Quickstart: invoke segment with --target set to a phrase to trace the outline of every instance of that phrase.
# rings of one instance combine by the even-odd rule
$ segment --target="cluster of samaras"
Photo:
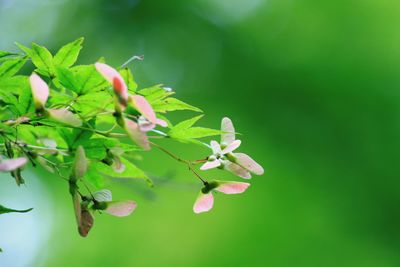
[[[200,170],[204,171],[214,168],[228,171],[243,179],[251,179],[251,174],[262,175],[265,170],[249,156],[243,153],[235,152],[242,142],[235,137],[235,131],[232,121],[226,117],[222,119],[221,130],[216,130],[191,126],[201,117],[196,117],[173,126],[160,113],[160,108],[155,109],[148,96],[135,91],[129,90],[126,80],[118,70],[102,62],[95,63],[94,67],[96,71],[108,85],[103,90],[109,91],[112,98],[113,108],[110,112],[114,118],[114,126],[110,131],[104,132],[86,127],[88,123],[82,115],[70,105],[60,107],[49,104],[51,96],[51,85],[41,76],[53,77],[51,66],[60,53],[68,63],[65,67],[70,67],[75,61],[77,56],[76,51],[78,44],[79,50],[82,40],[80,39],[60,49],[59,53],[53,58],[45,48],[35,45],[33,49],[22,47],[37,68],[29,77],[29,87],[35,118],[40,118],[32,126],[43,118],[49,119],[58,123],[63,127],[85,131],[92,130],[96,134],[101,134],[111,138],[128,137],[142,150],[149,150],[153,146],[188,166],[190,171],[202,182],[203,186],[193,208],[194,213],[208,212],[213,206],[214,198],[212,193],[216,191],[228,194],[236,194],[244,192],[251,184],[243,182],[214,180],[207,180],[194,169],[194,164],[202,164]],[[63,164],[69,166],[67,177],[61,177],[68,181],[70,193],[73,199],[75,213],[79,232],[82,236],[86,236],[93,225],[94,219],[93,215],[95,211],[103,212],[116,216],[126,216],[132,213],[138,205],[133,201],[113,201],[111,191],[104,189],[92,193],[88,188],[88,194],[82,194],[78,186],[78,181],[83,183],[89,167],[94,162],[87,154],[85,145],[79,145],[73,150],[69,149],[63,156],[68,159]],[[0,171],[11,173],[18,183],[22,183],[21,170],[29,161],[33,164],[40,164],[51,171],[53,169],[45,167],[52,162],[41,155],[47,153],[60,152],[55,145],[51,148],[42,149],[37,156],[34,150],[27,150],[30,146],[18,140],[12,141],[5,131],[0,130],[0,134],[4,137],[4,149],[6,156],[0,160]],[[169,138],[183,141],[187,135],[193,139],[221,134],[221,142],[213,141],[208,144],[195,140],[211,149],[211,155],[195,161],[189,161],[180,158],[158,144],[150,141],[149,132],[158,134],[163,138]],[[122,160],[124,151],[116,148],[107,148],[107,157],[100,161],[109,166],[116,173],[121,173],[127,170]],[[31,119],[27,114],[2,122],[7,126],[16,128],[20,125],[31,123]],[[176,99],[170,101],[171,107],[166,106],[168,102],[164,101],[163,111],[185,109],[181,107],[193,107]],[[64,68],[59,74],[68,82],[59,82],[67,91],[69,86],[73,86],[73,81],[67,81],[74,77]],[[116,127],[123,131],[123,134],[111,132]],[[21,151],[18,155],[14,155],[15,147]],[[165,98],[167,94],[160,94],[160,101]],[[0,66],[0,88],[1,86],[1,69],[4,64]],[[163,132],[163,128],[170,128],[169,132]],[[75,99],[83,95],[79,91]],[[69,60],[71,53],[75,58]],[[161,130],[155,129],[162,126]]]

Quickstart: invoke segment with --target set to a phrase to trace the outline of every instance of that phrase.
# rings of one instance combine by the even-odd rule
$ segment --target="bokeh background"
[[[19,208],[35,207],[31,213],[2,215],[0,219],[0,266],[105,266],[308,266],[354,266],[373,267],[400,266],[400,164],[400,2],[387,0],[316,1],[308,0],[180,0],[173,1],[108,0],[18,0],[0,0],[0,50],[16,50],[15,41],[28,45],[32,40],[55,51],[63,44],[82,36],[86,38],[80,62],[89,63],[104,55],[112,65],[118,66],[132,55],[144,55],[146,60],[132,64],[136,79],[142,88],[153,84],[162,83],[174,89],[178,97],[203,109],[207,113],[201,125],[218,128],[222,116],[232,117],[243,142],[241,150],[251,155],[265,167],[265,175],[253,178],[251,187],[245,194],[234,196],[218,195],[212,212],[195,216],[191,209],[200,185],[185,168],[157,151],[144,154],[140,165],[147,169],[154,179],[157,187],[149,189],[139,181],[117,181],[110,185],[116,198],[134,198],[140,205],[132,216],[120,219],[103,215],[97,216],[93,230],[85,240],[78,236],[66,184],[60,179],[32,170],[26,175],[27,185],[18,189],[7,175],[0,176],[0,203]],[[188,158],[198,158],[209,152],[199,147],[162,143]],[[227,179],[235,178],[219,171],[210,171],[208,177]],[[178,112],[170,116],[172,121],[192,115]]]

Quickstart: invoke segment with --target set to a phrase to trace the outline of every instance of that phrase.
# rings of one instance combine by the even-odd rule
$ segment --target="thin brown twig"
[[[150,143],[150,144],[156,147],[173,158],[179,162],[186,164],[191,172],[200,180],[201,180],[203,184],[207,184],[207,181],[201,177],[193,167],[193,163],[192,162],[181,158],[169,151],[163,147],[155,143],[151,142]]]

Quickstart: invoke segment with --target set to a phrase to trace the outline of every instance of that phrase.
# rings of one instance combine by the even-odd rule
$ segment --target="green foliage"
[[[162,87],[162,85],[157,85],[152,87],[143,89],[138,92],[140,94],[146,97],[148,101],[152,104],[153,107],[156,112],[165,113],[170,111],[181,110],[189,110],[197,112],[202,112],[202,110],[175,98],[169,96],[176,94],[173,92],[169,90],[171,89]]]
[[[219,135],[223,132],[219,130],[201,127],[192,127],[195,123],[203,117],[203,115],[200,115],[184,121],[183,121],[171,128],[167,135],[170,136],[170,137],[184,142],[189,142],[202,144],[202,143],[195,139],[212,136]]]
[[[0,58],[6,57],[12,55],[16,55],[13,53],[1,50],[0,51]]]
[[[1,205],[0,206],[0,214],[9,213],[25,213],[30,211],[34,208],[24,209],[26,210],[20,210],[12,209],[5,207]]]
[[[153,187],[153,183],[145,171],[128,159],[138,158],[137,154],[153,145],[167,151],[149,140],[148,132],[159,138],[169,138],[184,142],[203,143],[197,139],[220,134],[219,130],[193,126],[203,115],[181,122],[173,126],[167,117],[171,111],[186,110],[202,113],[200,109],[171,96],[176,93],[160,85],[140,89],[131,70],[125,67],[114,72],[115,77],[108,77],[107,65],[92,64],[74,66],[82,49],[83,37],[60,48],[54,55],[45,47],[34,43],[29,47],[17,43],[23,54],[0,51],[0,147],[2,171],[9,171],[19,184],[24,182],[21,175],[26,164],[41,168],[59,176],[68,182],[80,234],[86,237],[93,224],[93,213],[101,206],[91,195],[90,188],[102,189],[112,179],[140,179]],[[112,202],[123,211],[110,209],[110,213],[120,217],[130,213],[137,206],[133,201],[127,202]],[[18,74],[28,61],[33,62],[35,75],[27,76]],[[156,122],[161,125],[167,124],[170,129],[167,133],[161,128],[156,130],[155,116],[165,122]],[[9,209],[0,205],[0,214],[10,212],[26,212],[30,210],[19,210]],[[101,58],[98,62],[105,63]]]
[[[23,57],[14,57],[16,58],[11,58],[5,61],[0,67],[0,77],[11,77],[15,74],[25,65],[26,61],[27,60]]]
[[[64,67],[69,67],[73,65],[76,61],[79,55],[79,53],[82,47],[82,45],[84,38],[82,37],[64,46],[58,51],[54,57],[54,59],[53,63],[55,66]]]
[[[106,82],[96,70],[94,66],[92,65],[78,65],[80,66],[75,66],[69,69],[74,73],[75,81],[76,85],[77,84],[79,89],[76,92],[81,95],[84,95],[90,93],[96,92],[101,90],[108,86]]]
[[[24,54],[20,55],[0,50],[0,57],[4,59],[0,66],[0,106],[3,111],[0,116],[1,121],[0,136],[2,142],[8,142],[8,149],[2,151],[6,157],[26,156],[37,166],[41,166],[49,171],[58,173],[62,177],[68,174],[73,185],[84,179],[96,188],[104,187],[106,179],[118,178],[135,179],[144,179],[150,186],[154,185],[144,171],[127,159],[128,154],[140,152],[141,148],[125,138],[120,124],[113,116],[116,103],[112,88],[93,65],[83,65],[73,66],[77,59],[82,46],[83,38],[80,38],[62,47],[54,56],[47,48],[34,43],[29,47],[17,44]],[[201,112],[201,110],[170,96],[175,94],[159,85],[137,91],[138,86],[130,69],[124,68],[119,71],[130,93],[137,93],[144,96],[157,114],[178,110],[188,110]],[[32,97],[33,84],[30,85],[28,77],[17,73],[29,59],[33,63],[35,70],[47,85],[36,85],[37,94],[44,97],[43,110],[35,110]],[[168,136],[180,140],[190,140],[216,134],[219,131],[197,127],[191,128],[187,122],[174,126]],[[172,126],[167,117],[161,116],[168,124]],[[121,151],[115,155],[111,151]],[[50,97],[45,97],[47,90]],[[22,170],[17,168],[18,173]]]
[[[120,70],[120,73],[124,80],[127,86],[129,91],[133,93],[135,92],[138,86],[134,79],[133,75],[130,69],[128,68],[122,68],[124,69]]]
[[[24,46],[20,44],[17,44],[19,48],[25,52],[27,56],[31,59],[32,63],[37,67],[39,73],[44,75],[47,76],[54,76],[54,70],[53,57],[51,53],[45,47],[32,43],[32,47],[31,49]]]
[[[63,87],[76,93],[80,93],[81,89],[81,88],[73,72],[70,70],[64,67],[57,67],[56,70],[56,77],[57,75],[56,83],[60,89],[61,88]]]

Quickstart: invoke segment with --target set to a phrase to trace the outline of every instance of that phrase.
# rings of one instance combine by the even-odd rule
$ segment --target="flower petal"
[[[260,165],[256,162],[249,156],[243,153],[235,153],[236,161],[236,163],[244,168],[257,175],[262,175],[264,172],[264,170],[261,165]]]
[[[6,172],[15,170],[22,167],[27,163],[27,159],[23,157],[19,157],[21,158],[7,159],[0,162],[0,171]]]
[[[148,139],[145,132],[142,132],[139,127],[137,123],[133,121],[128,119],[124,119],[124,123],[125,129],[129,137],[137,144],[145,150],[150,150],[150,147]]]
[[[209,211],[213,206],[214,200],[214,198],[211,192],[206,194],[203,194],[201,191],[193,207],[193,210],[196,214]]]
[[[229,118],[225,117],[222,119],[221,126],[221,131],[226,132],[221,134],[221,144],[228,145],[234,141],[235,139],[235,130],[232,122]]]
[[[224,164],[224,169],[225,169],[238,176],[245,179],[250,179],[251,177],[251,175],[249,171],[238,165],[229,161]]]
[[[219,143],[213,140],[213,141],[210,142],[210,145],[213,152],[213,154],[221,154],[221,148]]]
[[[231,152],[238,148],[240,146],[241,142],[240,140],[235,140],[222,150],[221,154],[226,154]]]
[[[121,217],[127,216],[131,214],[135,209],[137,206],[137,204],[133,201],[129,200],[127,201],[123,201],[109,202],[108,205],[107,209],[104,211],[107,213],[114,216]]]
[[[82,125],[82,121],[73,113],[70,111],[66,109],[50,109],[46,111],[48,111],[51,118],[62,123],[76,127],[80,127]]]
[[[135,108],[148,120],[152,123],[155,124],[157,123],[157,119],[154,111],[150,104],[146,99],[146,98],[140,95],[136,95],[132,96],[132,101]]]
[[[31,86],[32,94],[35,104],[36,108],[43,108],[45,105],[47,101],[49,94],[49,88],[47,84],[35,73],[33,73],[29,78],[30,84]]]
[[[250,185],[249,183],[239,182],[232,182],[234,181],[225,182],[219,181],[219,186],[214,190],[227,194],[236,194],[243,193]]]
[[[200,169],[201,170],[206,170],[218,167],[222,164],[221,163],[218,159],[216,159],[212,161],[208,161],[201,166]]]

